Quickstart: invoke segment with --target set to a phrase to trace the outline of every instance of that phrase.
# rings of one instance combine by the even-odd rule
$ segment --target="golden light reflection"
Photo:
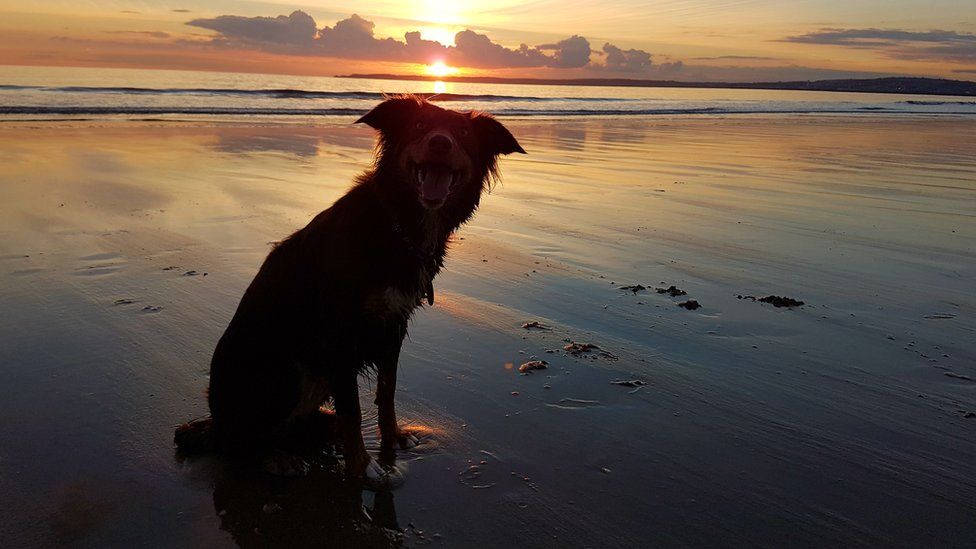
[[[442,81],[435,81],[433,85],[433,92],[436,94],[440,94],[447,93],[447,84]]]
[[[442,61],[435,61],[425,67],[425,72],[429,75],[441,78],[452,75],[457,74],[459,69],[447,65]]]

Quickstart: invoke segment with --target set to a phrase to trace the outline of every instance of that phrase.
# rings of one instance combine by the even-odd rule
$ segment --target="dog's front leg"
[[[372,460],[366,451],[361,429],[362,418],[358,391],[357,370],[351,368],[350,371],[340,373],[330,380],[336,412],[339,431],[342,438],[347,475],[357,478],[379,479],[383,474],[382,468]]]
[[[399,352],[378,364],[377,373],[377,383],[375,404],[378,408],[378,422],[381,435],[381,444],[384,449],[392,448],[399,443],[399,429],[395,409],[395,398],[398,358]]]
[[[419,441],[413,429],[402,427],[398,424],[395,408],[395,398],[397,362],[393,361],[388,367],[380,366],[377,373],[377,386],[375,402],[378,408],[378,420],[381,437],[382,450],[389,451],[396,448],[407,449],[418,445]]]
[[[418,445],[418,440],[415,435],[408,430],[399,426],[395,409],[395,398],[399,355],[405,331],[400,330],[397,337],[392,339],[389,347],[377,363],[377,383],[375,403],[378,408],[378,422],[381,435],[381,445],[384,450],[391,450],[397,447],[404,449]]]

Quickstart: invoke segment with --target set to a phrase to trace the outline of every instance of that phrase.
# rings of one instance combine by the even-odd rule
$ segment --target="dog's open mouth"
[[[431,208],[436,208],[443,204],[452,188],[460,178],[462,172],[444,164],[432,163],[415,164],[411,165],[419,192],[419,197],[424,205]]]

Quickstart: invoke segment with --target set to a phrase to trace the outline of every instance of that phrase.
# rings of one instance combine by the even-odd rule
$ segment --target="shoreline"
[[[915,122],[929,120],[969,120],[976,117],[976,113],[873,112],[812,112],[798,113],[776,112],[741,112],[716,114],[694,113],[684,113],[650,114],[638,113],[622,115],[616,114],[571,115],[563,114],[492,114],[497,118],[504,120],[518,120],[548,122],[633,120],[662,121],[743,121],[768,119],[775,121],[790,119],[821,121],[842,121],[861,122],[870,121]],[[0,126],[15,127],[19,124],[43,124],[47,125],[84,123],[94,125],[107,124],[130,125],[151,124],[206,126],[291,126],[314,127],[345,126],[362,115],[357,111],[349,114],[332,114],[307,117],[300,115],[205,115],[194,117],[177,114],[155,118],[143,118],[124,114],[77,117],[69,115],[45,118],[18,117],[0,114]]]
[[[849,93],[862,93],[945,96],[952,97],[976,97],[976,82],[967,80],[945,79],[922,77],[885,77],[858,79],[836,79],[808,81],[756,82],[700,82],[657,80],[583,78],[575,79],[545,79],[529,78],[445,76],[382,74],[362,74],[336,75],[333,78],[462,83],[479,84],[562,86],[701,89],[711,89],[773,91],[803,91]],[[937,88],[941,86],[954,88],[949,90]]]

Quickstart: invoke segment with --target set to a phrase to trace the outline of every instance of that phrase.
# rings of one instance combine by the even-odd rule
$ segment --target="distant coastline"
[[[765,82],[688,82],[665,80],[618,79],[610,78],[552,79],[485,77],[434,77],[423,75],[361,74],[336,75],[337,78],[346,78],[467,83],[568,86],[693,88],[817,91],[956,96],[976,97],[976,82],[956,80],[918,77],[888,77],[869,79],[840,79],[809,81]]]

